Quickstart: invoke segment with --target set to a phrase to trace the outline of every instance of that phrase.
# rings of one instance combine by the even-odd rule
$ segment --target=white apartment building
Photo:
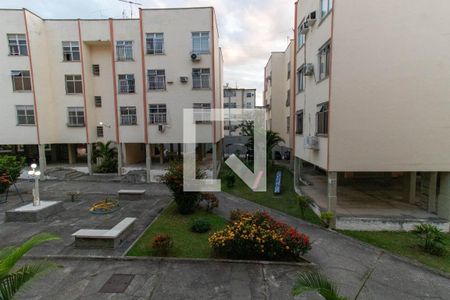
[[[198,8],[140,9],[139,19],[44,19],[27,10],[0,9],[1,28],[0,35],[4,37],[0,50],[2,76],[0,82],[3,104],[0,114],[2,129],[0,140],[3,149],[26,149],[28,156],[38,155],[41,169],[52,163],[70,163],[85,162],[92,174],[91,156],[93,143],[112,141],[117,145],[119,160],[119,174],[124,166],[143,163],[149,180],[152,163],[156,165],[164,164],[168,158],[179,157],[182,151],[183,135],[183,108],[194,108],[207,114],[209,109],[223,107],[222,77],[223,63],[215,12],[211,6]],[[197,122],[198,159],[209,157],[214,170],[218,170],[223,128],[221,122]]]
[[[448,220],[450,216],[450,43],[446,37],[450,32],[450,20],[448,16],[450,5],[449,1],[430,1],[389,0],[371,1],[349,0],[302,0],[295,3],[295,53],[293,65],[295,80],[295,102],[292,108],[296,113],[295,132],[296,184],[303,175],[302,167],[309,164],[326,171],[327,200],[326,209],[336,212],[340,204],[339,191],[349,180],[361,178],[377,178],[392,179],[392,185],[396,178],[403,178],[403,202],[415,205],[419,196],[426,198],[424,210]],[[383,185],[380,190],[388,189],[391,185]],[[360,205],[353,199],[353,205]]]
[[[224,86],[224,98],[223,102],[224,114],[224,136],[240,136],[242,133],[238,126],[242,123],[239,121],[234,121],[233,114],[226,110],[229,109],[254,109],[256,100],[256,89],[234,88],[228,86]]]
[[[267,111],[267,129],[278,133],[283,138],[284,142],[275,148],[274,151],[278,151],[280,155],[288,159],[293,156],[291,146],[294,140],[293,130],[292,130],[294,123],[293,112],[291,109],[291,104],[294,99],[294,93],[291,92],[294,88],[293,64],[294,48],[292,39],[284,52],[272,52],[264,70],[265,77],[264,80],[264,94],[263,92],[264,101]]]

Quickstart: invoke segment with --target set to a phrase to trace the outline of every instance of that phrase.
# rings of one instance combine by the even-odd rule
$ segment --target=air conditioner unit
[[[190,56],[192,61],[199,61],[201,60],[201,56],[197,53],[191,53],[191,54]]]
[[[304,139],[304,148],[307,149],[315,150],[319,150],[319,138],[316,136],[306,136]]]
[[[302,34],[306,34],[308,32],[309,28],[309,27],[306,21],[304,22],[300,25],[300,31]]]
[[[314,75],[314,65],[310,63],[309,63],[305,65],[304,70],[304,75],[306,76],[310,76]]]
[[[162,133],[165,131],[165,127],[164,124],[158,124],[158,131]]]
[[[307,17],[305,23],[309,26],[313,25],[316,21],[317,20],[316,15],[316,11],[314,11],[310,13]]]
[[[183,83],[188,83],[188,77],[186,76],[181,76],[180,78],[180,82]]]

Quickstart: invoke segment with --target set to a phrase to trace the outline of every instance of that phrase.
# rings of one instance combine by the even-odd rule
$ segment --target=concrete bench
[[[119,200],[143,200],[145,197],[145,190],[119,190],[118,193]]]
[[[75,248],[117,248],[124,240],[128,234],[132,231],[133,225],[137,218],[125,218],[119,223],[110,230],[86,229],[81,229],[71,235],[75,237]]]

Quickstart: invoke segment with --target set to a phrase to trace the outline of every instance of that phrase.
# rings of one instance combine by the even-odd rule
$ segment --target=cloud
[[[220,44],[223,50],[225,64],[224,69],[224,83],[228,82],[233,86],[257,89],[258,103],[262,102],[264,67],[270,56],[271,51],[284,51],[288,43],[288,37],[292,37],[294,10],[294,0],[135,0],[147,8],[203,6],[214,6],[216,11],[218,21],[220,37]],[[128,17],[130,13],[130,5],[116,0],[42,0],[38,1],[30,0],[10,0],[1,4],[5,8],[27,8],[45,18],[93,18],[122,17],[123,12]],[[133,8],[133,16],[138,16],[138,7]]]

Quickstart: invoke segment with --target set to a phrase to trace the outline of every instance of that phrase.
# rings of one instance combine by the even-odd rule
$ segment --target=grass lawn
[[[169,235],[173,241],[173,247],[169,255],[173,257],[198,258],[206,258],[211,257],[211,249],[208,243],[208,236],[213,232],[223,229],[228,221],[213,213],[209,213],[201,209],[190,215],[182,215],[178,213],[174,202],[167,207],[153,224],[147,230],[141,238],[127,254],[129,256],[153,256],[153,252],[150,245],[155,235],[163,233]],[[191,232],[190,227],[192,220],[199,217],[209,220],[212,226],[210,231],[203,234]]]
[[[222,190],[235,196],[240,197],[267,207],[275,209],[295,217],[300,218],[315,224],[320,224],[320,220],[311,209],[307,209],[303,218],[297,200],[298,196],[294,190],[294,186],[293,174],[286,168],[279,166],[269,166],[268,169],[267,188],[267,192],[254,192],[241,180],[236,175],[236,184],[231,188],[226,187],[226,181],[222,178],[228,167],[222,167],[220,176],[222,179]],[[275,182],[275,174],[279,169],[283,172],[282,178],[281,193],[280,195],[273,194]]]
[[[445,272],[450,273],[450,236],[448,233],[445,238],[446,248],[446,254],[443,256],[435,256],[425,253],[418,245],[420,242],[419,238],[411,232],[372,232],[350,231],[340,231],[343,233],[357,239],[387,250],[398,255],[408,257],[429,266]]]

